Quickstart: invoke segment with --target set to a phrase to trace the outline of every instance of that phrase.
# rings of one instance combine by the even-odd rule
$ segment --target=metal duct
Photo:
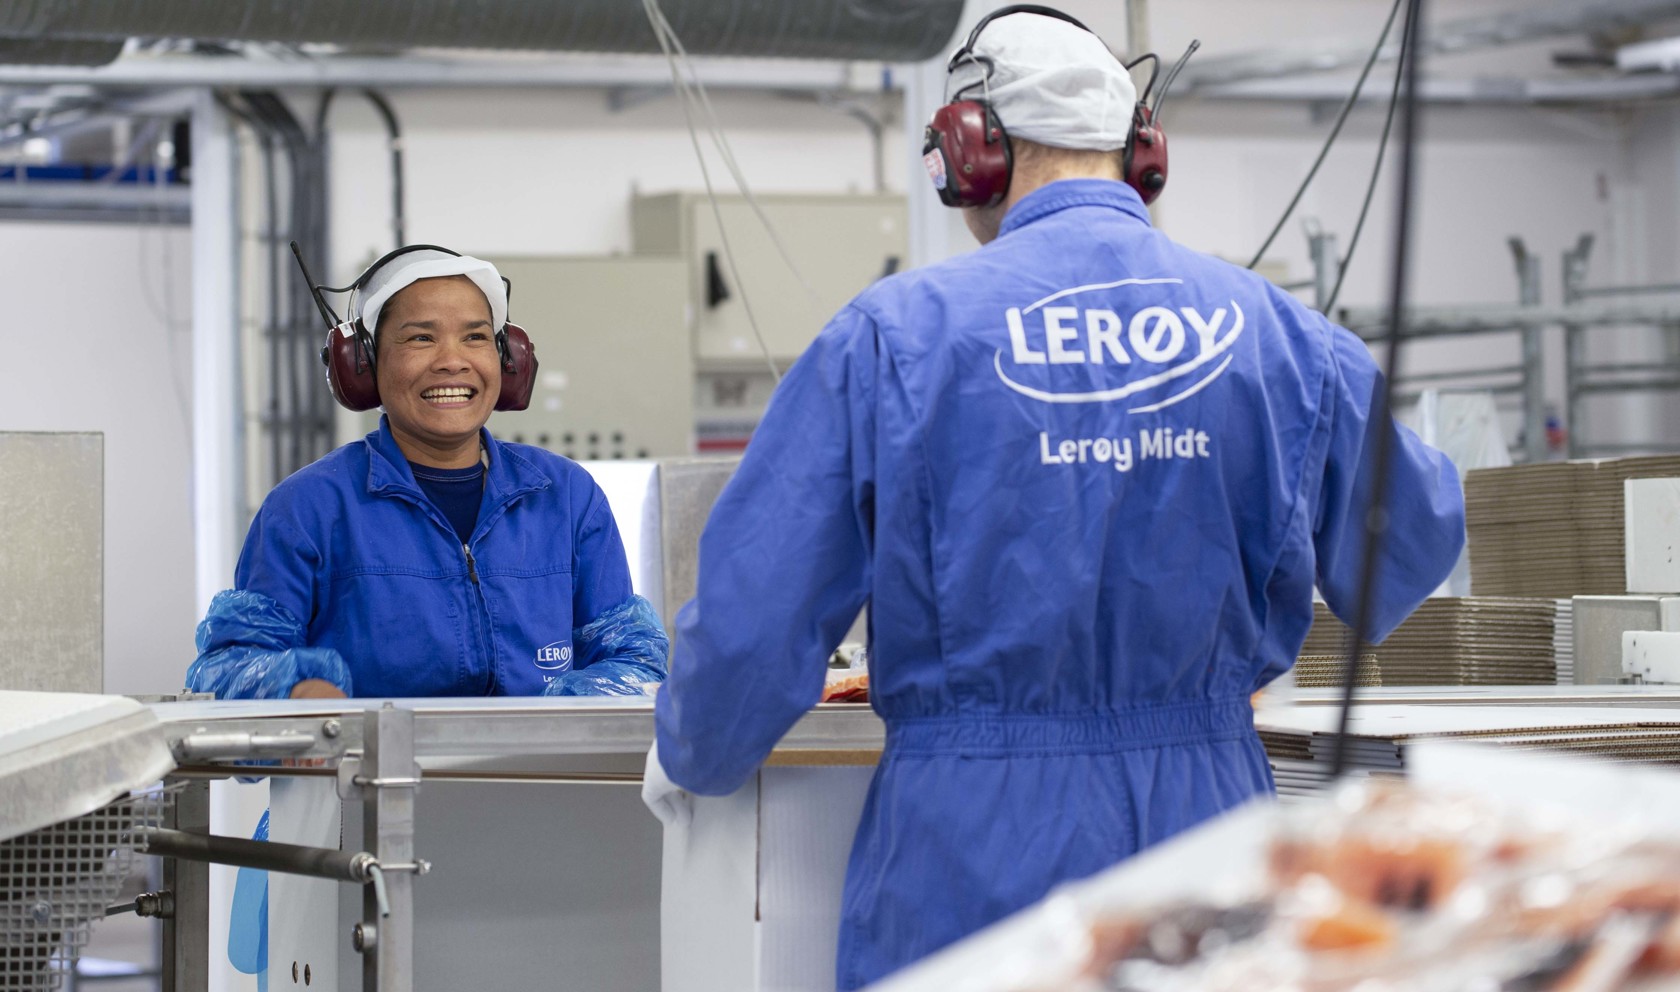
[[[123,50],[123,40],[80,41],[49,38],[41,39],[19,39],[0,37],[0,65],[54,65],[101,66],[113,62]]]
[[[660,50],[640,4],[630,0],[271,0],[0,0],[0,37],[117,41],[128,37],[337,44],[354,47],[404,48],[425,47],[648,53]],[[964,5],[963,0],[662,0],[665,15],[691,54],[917,62],[938,54],[951,38]]]

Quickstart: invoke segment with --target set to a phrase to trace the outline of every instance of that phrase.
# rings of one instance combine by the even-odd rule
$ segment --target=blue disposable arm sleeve
[[[1379,643],[1450,575],[1466,539],[1463,494],[1456,470],[1448,458],[1389,417],[1373,418],[1372,408],[1383,377],[1362,342],[1345,330],[1330,326],[1331,367],[1327,401],[1330,434],[1321,487],[1316,495],[1314,540],[1319,588],[1334,613],[1350,625],[1354,623],[1365,543],[1365,522],[1374,492],[1375,455],[1381,431],[1389,432],[1390,462],[1385,508],[1388,521],[1376,570],[1369,639]]]
[[[845,309],[803,354],[777,389],[737,471],[717,501],[701,536],[696,598],[678,612],[670,676],[655,702],[659,759],[671,780],[688,791],[709,795],[727,794],[740,786],[765,759],[781,736],[821,698],[827,659],[863,606],[869,591],[873,514],[876,388],[878,335],[872,320],[854,308]]]
[[[646,599],[633,594],[622,603],[573,633],[576,664],[545,687],[544,696],[619,695],[642,695],[645,684],[663,682],[667,673],[668,638],[658,617]]]
[[[293,614],[267,595],[244,590],[224,590],[213,599],[207,615],[197,628],[196,643],[199,654],[187,671],[187,689],[196,692],[212,692],[220,699],[287,698],[298,682],[317,678],[332,683],[348,696],[354,695],[349,669],[336,650],[306,646],[303,626]]]

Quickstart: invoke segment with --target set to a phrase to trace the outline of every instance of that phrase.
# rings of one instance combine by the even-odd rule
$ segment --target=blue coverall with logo
[[[361,697],[638,694],[665,675],[666,637],[647,602],[634,595],[623,544],[604,494],[582,466],[543,449],[500,441],[481,431],[488,462],[477,524],[465,546],[441,510],[425,496],[383,417],[379,429],[300,470],[271,491],[251,526],[236,571],[236,589],[218,594],[198,632],[199,657],[188,671],[188,687],[227,698],[285,697],[298,681],[319,677]]]
[[[1453,465],[1403,427],[1369,417],[1380,374],[1363,343],[1254,274],[1179,246],[1152,229],[1138,195],[1120,182],[1070,179],[1031,192],[1008,212],[997,240],[970,254],[879,281],[838,314],[787,375],[702,535],[698,596],[679,613],[671,677],[656,700],[661,763],[675,784],[702,795],[736,790],[821,693],[827,656],[867,601],[871,628],[871,699],[888,733],[850,858],[843,905],[838,986],[854,990],[1042,897],[1057,883],[1085,876],[1274,787],[1252,721],[1250,695],[1290,667],[1311,623],[1313,584],[1343,617],[1353,608],[1376,437],[1394,435],[1388,530],[1374,606],[1376,637],[1382,638],[1449,574],[1464,540],[1463,499]]]

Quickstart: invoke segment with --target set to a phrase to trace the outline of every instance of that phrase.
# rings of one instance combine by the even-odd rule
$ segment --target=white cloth
[[[667,828],[689,824],[693,815],[693,804],[691,795],[675,784],[667,775],[658,756],[657,740],[650,750],[647,758],[641,795],[644,803]]]
[[[508,300],[506,287],[493,263],[470,256],[454,255],[442,251],[423,249],[399,255],[377,270],[359,292],[361,299],[360,313],[363,325],[370,334],[376,330],[381,309],[394,295],[418,280],[461,275],[470,279],[484,294],[490,306],[493,328],[498,331],[506,324]]]
[[[1004,15],[985,26],[975,43],[972,57],[967,55],[952,69],[947,82],[948,100],[963,92],[963,97],[989,99],[1009,135],[1052,147],[1105,151],[1118,150],[1126,144],[1137,99],[1136,87],[1128,71],[1095,34],[1059,19],[1028,13]],[[993,69],[988,80],[982,58],[991,60]]]

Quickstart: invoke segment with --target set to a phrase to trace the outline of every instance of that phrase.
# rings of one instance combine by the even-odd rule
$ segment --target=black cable
[[[382,93],[371,88],[363,88],[360,92],[368,99],[380,116],[385,126],[391,166],[392,194],[392,225],[395,242],[393,249],[406,245],[405,172],[403,156],[403,141],[399,120],[391,104]],[[317,113],[315,124],[316,141],[324,146],[326,122],[336,91],[330,88],[323,93]]]
[[[396,248],[405,245],[404,174],[402,137],[399,123],[393,108],[383,95],[370,87],[361,91],[380,114],[386,126],[391,164],[393,197],[392,220]]]
[[[1332,779],[1340,778],[1345,771],[1351,714],[1354,703],[1360,656],[1370,628],[1372,606],[1377,590],[1378,559],[1388,524],[1386,509],[1394,430],[1390,421],[1408,284],[1412,194],[1414,185],[1417,135],[1419,39],[1423,36],[1422,0],[1407,0],[1407,29],[1400,54],[1404,88],[1401,122],[1400,167],[1394,256],[1385,344],[1385,369],[1374,392],[1370,423],[1378,424],[1373,461],[1371,505],[1367,513],[1361,574],[1344,675],[1343,693],[1332,759]]]
[[[1331,314],[1342,289],[1346,275],[1360,240],[1382,169],[1389,137],[1399,101],[1400,90],[1403,78],[1402,66],[1397,64],[1388,107],[1372,172],[1359,214],[1345,254],[1339,264],[1336,281],[1322,309],[1327,317]],[[1403,27],[1401,46],[1403,50],[1410,42],[1412,26],[1409,20]]]
[[[1364,65],[1352,92],[1344,103],[1320,153],[1277,223],[1246,268],[1252,269],[1258,265],[1298,205],[1329,153],[1358,99],[1364,85],[1381,53],[1394,22],[1404,0],[1395,0],[1378,41]]]

